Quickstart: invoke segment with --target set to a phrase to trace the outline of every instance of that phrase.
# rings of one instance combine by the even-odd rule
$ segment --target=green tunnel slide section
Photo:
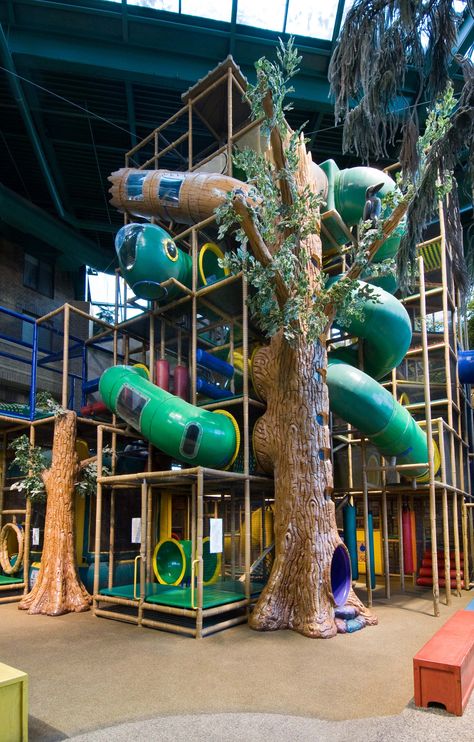
[[[340,170],[334,160],[327,160],[319,166],[328,179],[326,205],[324,211],[336,210],[349,228],[358,224],[363,216],[367,188],[382,183],[384,184],[376,196],[382,198],[395,190],[395,181],[386,173],[374,168],[361,166]],[[395,256],[405,229],[405,223],[403,220],[377,252],[373,262],[378,262]],[[343,235],[342,239],[344,243],[347,238]]]
[[[394,368],[400,364],[410,346],[412,334],[410,318],[404,306],[391,294],[378,286],[371,286],[373,299],[366,301],[361,308],[360,314],[350,316],[342,329],[351,336],[364,339],[362,351],[363,355],[363,367],[367,374],[376,379],[381,379]],[[351,348],[341,348],[334,350],[331,354],[331,359],[339,359],[353,366],[358,366],[358,352]],[[358,281],[359,288],[364,288],[364,282]]]
[[[331,410],[366,435],[384,457],[396,457],[398,464],[416,464],[428,461],[427,436],[410,414],[385,388],[361,370],[348,365],[341,360],[330,357],[327,375],[327,382],[329,391]],[[403,472],[406,476],[424,480],[428,471],[427,467],[414,467]]]
[[[108,369],[102,374],[99,384],[99,390],[103,401],[111,411],[115,413],[163,452],[184,463],[219,469],[231,466],[237,454],[240,441],[239,429],[234,418],[226,411],[212,411],[203,410],[169,393],[150,382],[143,369],[124,366],[116,366]]]

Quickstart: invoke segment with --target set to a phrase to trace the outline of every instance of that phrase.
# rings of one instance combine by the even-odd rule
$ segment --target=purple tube
[[[341,544],[335,548],[331,564],[331,571],[330,575],[332,592],[336,606],[343,606],[347,599],[351,585],[351,566],[349,554],[346,547]]]

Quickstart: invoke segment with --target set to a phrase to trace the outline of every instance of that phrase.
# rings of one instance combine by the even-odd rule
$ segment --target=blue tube
[[[197,377],[196,384],[197,393],[198,392],[204,395],[213,399],[221,399],[231,397],[233,396],[230,390],[223,389],[215,384],[208,382],[201,377]]]
[[[357,547],[356,522],[356,506],[348,504],[343,509],[343,516],[344,542],[349,552],[351,563],[352,573],[352,577],[355,581],[359,577]]]
[[[368,513],[368,518],[369,545],[370,563],[370,577],[371,589],[375,589],[376,585],[375,567],[374,548],[373,522],[373,517],[372,513]]]
[[[196,360],[198,364],[219,374],[227,378],[232,378],[234,371],[234,367],[225,361],[199,348],[196,353]]]
[[[458,351],[458,371],[460,384],[474,384],[474,350]]]

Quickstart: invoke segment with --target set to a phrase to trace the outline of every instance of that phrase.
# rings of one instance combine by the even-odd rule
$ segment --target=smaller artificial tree
[[[41,448],[30,445],[27,435],[22,435],[9,445],[15,453],[14,463],[26,477],[11,487],[23,492],[34,503],[46,500],[46,513],[43,548],[39,573],[32,590],[23,597],[18,607],[32,614],[58,615],[89,610],[91,598],[79,577],[76,563],[74,537],[74,495],[77,490],[82,494],[95,493],[97,474],[96,456],[79,462],[76,451],[76,434],[77,428],[76,413],[49,402],[49,406],[55,416],[54,433],[51,465],[47,468]]]

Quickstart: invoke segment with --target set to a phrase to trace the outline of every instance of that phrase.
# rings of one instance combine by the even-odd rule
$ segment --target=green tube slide
[[[99,384],[99,390],[103,401],[110,410],[118,415],[160,450],[178,460],[188,464],[221,469],[229,468],[233,463],[237,455],[240,443],[240,435],[238,426],[232,415],[226,411],[209,411],[198,408],[156,386],[148,380],[145,369],[126,366],[115,366],[108,369],[102,374]]]
[[[374,292],[378,303],[369,300],[364,304],[361,317],[354,318],[344,329],[350,334],[364,339],[363,350],[364,368],[367,373],[357,368],[357,351],[352,348],[342,348],[330,353],[327,377],[331,410],[366,435],[384,457],[396,457],[398,464],[416,464],[428,461],[427,435],[402,405],[383,387],[374,379],[381,379],[404,358],[411,341],[411,326],[409,317],[403,305],[394,297],[379,287],[375,287]],[[405,470],[406,476],[415,477],[420,481],[426,481],[428,474],[427,467],[415,467]]]

